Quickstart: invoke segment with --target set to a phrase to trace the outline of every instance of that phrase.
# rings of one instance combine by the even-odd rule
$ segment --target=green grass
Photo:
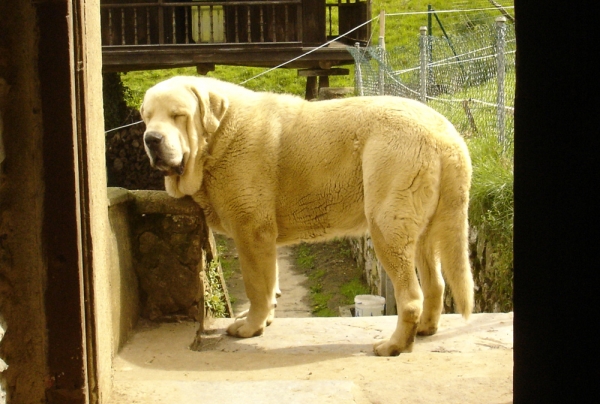
[[[296,265],[308,273],[308,277],[310,284],[309,288],[310,296],[311,311],[314,316],[323,317],[335,316],[337,314],[328,308],[328,303],[331,298],[331,294],[323,292],[322,280],[326,273],[325,269],[315,269],[315,257],[312,253],[308,244],[303,243],[298,246],[296,256]]]
[[[370,294],[370,288],[364,284],[365,283],[358,279],[354,279],[349,282],[341,286],[340,291],[345,298],[343,304],[354,304],[354,297],[357,295]]]
[[[310,249],[309,245],[305,243],[301,243],[298,247],[297,252],[296,262],[297,266],[305,270],[309,270],[314,268],[315,257]]]
[[[331,298],[331,294],[315,293],[311,292],[312,314],[317,317],[334,317],[340,315],[333,310],[327,307],[328,302]]]
[[[372,0],[372,16],[377,16],[380,10],[385,10],[386,14],[394,14],[426,11],[430,3],[435,11],[462,9],[474,9],[491,8],[492,6],[488,0]],[[419,36],[419,26],[427,26],[427,14],[417,14],[415,15],[387,15],[385,23],[385,42],[387,47],[404,46],[415,40]],[[496,10],[468,12],[469,27],[492,20],[501,14]],[[458,23],[464,21],[465,17],[456,13],[443,13],[439,12],[438,17],[447,32]],[[436,20],[432,17],[433,25],[432,34],[441,37],[442,31]],[[379,35],[379,20],[372,27],[374,43]],[[514,1],[500,0],[496,2],[506,7],[514,5]],[[508,9],[509,14],[514,15],[513,9]]]
[[[478,241],[486,246],[485,267],[480,257],[474,268],[476,278],[480,285],[485,285],[484,290],[477,291],[476,296],[483,301],[482,305],[487,310],[497,309],[501,311],[511,311],[513,307],[512,299],[513,293],[513,236],[514,196],[513,192],[514,176],[513,151],[512,144],[505,150],[499,143],[494,135],[472,137],[468,142],[473,163],[473,174],[469,212],[470,225],[477,230]]]
[[[276,93],[289,93],[304,96],[306,85],[306,78],[298,77],[297,70],[281,68],[272,71],[259,77],[251,79],[268,70],[263,68],[230,66],[216,66],[215,72],[210,72],[207,76],[238,84],[250,80],[243,86],[256,91],[268,91]],[[196,68],[185,68],[130,72],[122,75],[122,81],[129,90],[126,100],[128,106],[139,109],[146,91],[155,84],[177,75],[196,75]],[[347,76],[331,76],[330,81],[330,86],[335,87],[352,86]]]

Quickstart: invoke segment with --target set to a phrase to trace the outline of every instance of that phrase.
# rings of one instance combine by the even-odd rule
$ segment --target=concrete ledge
[[[129,191],[134,198],[137,212],[143,214],[151,214],[156,213],[161,214],[184,215],[202,215],[201,208],[195,203],[191,197],[175,198],[168,195],[166,191],[133,190]]]
[[[108,187],[108,194],[109,208],[124,203],[134,201],[137,213],[144,214],[151,214],[155,213],[162,214],[185,215],[202,215],[201,208],[195,203],[191,197],[176,198],[170,197],[166,191],[140,190],[128,190],[124,188],[116,187]]]
[[[108,206],[111,207],[134,200],[134,196],[126,189],[117,187],[107,187],[108,201]]]

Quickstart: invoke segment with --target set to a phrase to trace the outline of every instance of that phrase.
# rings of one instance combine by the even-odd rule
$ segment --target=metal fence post
[[[498,140],[505,148],[505,99],[504,95],[505,75],[505,28],[506,18],[502,16],[496,18],[497,34],[497,82],[498,86],[497,97],[497,118]]]
[[[360,43],[356,41],[355,45],[357,57],[355,61],[355,81],[356,85],[357,95],[362,96],[364,95],[362,76],[361,66],[360,47]]]
[[[386,62],[385,41],[385,10],[381,10],[379,20],[380,24],[379,47],[379,77],[378,81],[379,87],[379,95],[385,95],[385,66]]]
[[[421,26],[420,29],[420,93],[421,102],[426,103],[427,91],[427,76],[428,54],[428,45],[427,26]]]

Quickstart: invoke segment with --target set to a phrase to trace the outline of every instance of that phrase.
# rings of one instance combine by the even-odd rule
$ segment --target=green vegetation
[[[474,166],[472,184],[469,217],[471,226],[477,233],[476,257],[473,263],[473,267],[476,283],[481,286],[476,293],[480,311],[509,311],[513,309],[512,299],[513,285],[513,226],[514,208],[513,179],[513,151],[512,142],[505,151],[495,136],[489,134],[471,138],[468,142]]]
[[[339,307],[354,303],[354,296],[361,294],[369,294],[370,290],[364,279],[364,275],[358,267],[352,258],[349,240],[345,239],[335,239],[328,242],[312,244],[302,243],[293,248],[296,266],[308,276],[308,288],[310,292],[310,300],[312,315],[319,317],[334,317],[340,315]]]
[[[227,317],[227,311],[224,290],[221,284],[219,273],[219,260],[212,260],[205,272],[207,284],[205,288],[205,306],[208,310],[211,316],[215,318],[222,318]]]
[[[309,273],[309,277],[310,287],[309,286],[311,300],[312,314],[318,317],[330,317],[338,314],[327,306],[332,297],[332,294],[324,291],[322,282],[326,274],[326,271],[322,269],[317,269],[314,271]],[[314,256],[311,256],[311,257],[314,262]]]
[[[226,284],[230,279],[239,269],[239,261],[232,255],[227,254],[228,248],[229,248],[227,239],[223,236],[216,235],[215,239],[217,251],[218,261],[220,263],[223,276]],[[236,297],[230,295],[229,297],[232,307],[237,301]]]
[[[297,267],[308,273],[310,295],[312,314],[318,317],[336,316],[335,312],[328,308],[328,303],[331,298],[331,293],[323,293],[323,286],[322,282],[326,272],[324,269],[315,268],[315,262],[316,258],[309,244],[305,243],[302,243],[296,247],[295,254],[295,260]]]
[[[308,270],[313,269],[314,265],[315,258],[308,244],[302,242],[298,247],[296,253],[296,263],[298,267],[304,270]]]
[[[234,267],[236,260],[231,256],[226,256],[225,253],[228,247],[227,244],[227,240],[223,237],[214,237],[217,245],[217,253],[222,270],[223,275],[226,281],[233,275],[235,271]]]
[[[371,293],[370,289],[364,282],[359,279],[353,279],[347,283],[346,283],[341,286],[340,290],[345,299],[343,302],[343,304],[349,305],[354,303],[354,297],[358,295],[369,294]]]
[[[452,0],[372,0],[372,13],[374,17],[379,15],[380,10],[385,10],[386,14],[396,14],[407,13],[403,15],[387,15],[385,23],[385,42],[387,47],[405,46],[416,40],[419,35],[419,27],[427,25],[427,14],[407,14],[411,13],[421,13],[427,11],[430,4],[436,11],[463,9],[477,9],[494,8],[488,0],[468,0],[464,1]],[[457,30],[457,26],[474,28],[477,24],[488,23],[501,14],[495,10],[471,11],[468,16],[439,12],[438,17],[448,33],[461,34]],[[432,22],[432,33],[436,36],[442,36],[442,31],[434,16]],[[372,25],[373,38],[372,42],[377,43],[379,32],[379,20]],[[506,7],[515,5],[513,0],[500,0],[496,2]],[[509,9],[510,13],[514,15],[513,10]]]

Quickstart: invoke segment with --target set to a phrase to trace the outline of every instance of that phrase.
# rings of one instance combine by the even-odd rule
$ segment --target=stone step
[[[459,315],[443,315],[439,332],[434,336],[417,338],[413,352],[390,358],[375,357],[372,351],[373,342],[389,336],[395,327],[396,317],[277,318],[261,337],[238,339],[225,335],[225,329],[233,320],[224,319],[216,320],[202,340],[202,350],[198,352],[188,349],[195,337],[196,323],[147,324],[139,329],[114,360],[114,392],[110,404],[133,403],[321,403],[483,403],[506,403],[512,401],[512,313],[474,314],[467,323]]]
[[[181,404],[220,403],[224,404],[235,403],[288,404],[330,404],[367,402],[355,384],[350,381],[329,380],[321,381],[280,380],[266,381],[213,381],[209,382],[172,380],[139,381],[126,383],[118,383],[119,391],[124,391],[128,393],[117,393],[113,396],[114,402],[131,403],[166,403]]]

